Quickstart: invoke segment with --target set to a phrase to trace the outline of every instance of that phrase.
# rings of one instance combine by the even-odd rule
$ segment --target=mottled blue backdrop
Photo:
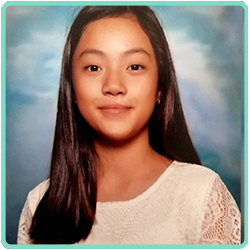
[[[191,6],[187,7],[181,6],[176,7],[172,6],[158,7],[153,8],[158,15],[164,27],[170,46],[176,68],[184,111],[186,115],[189,129],[198,152],[204,165],[219,173],[236,200],[240,208],[242,208],[241,190],[244,164],[243,159],[243,98],[244,78],[243,74],[244,38],[243,8],[238,6]],[[6,125],[7,129],[6,186],[6,226],[6,242],[15,244],[19,217],[28,192],[48,176],[55,121],[61,57],[64,43],[69,26],[80,7],[63,6],[59,7],[9,6],[6,12],[6,65],[7,71],[6,92],[7,109]]]

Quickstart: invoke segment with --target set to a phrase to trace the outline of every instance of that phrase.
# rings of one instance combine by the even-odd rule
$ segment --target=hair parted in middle
[[[64,49],[62,63],[58,103],[58,108],[52,154],[49,186],[47,191],[38,206],[32,221],[30,232],[31,239],[36,243],[53,244],[71,244],[87,238],[94,223],[97,199],[97,178],[96,169],[98,165],[98,156],[93,145],[93,138],[94,132],[81,115],[75,102],[72,80],[72,58],[82,34],[89,23],[103,18],[118,17],[132,18],[137,21],[142,29],[149,38],[155,54],[158,72],[158,89],[161,93],[160,103],[156,105],[149,122],[149,138],[151,147],[157,152],[170,159],[192,163],[201,164],[190,138],[185,120],[179,95],[176,76],[168,44],[162,27],[155,14],[149,7],[141,6],[89,6],[83,8],[76,17],[69,32]]]

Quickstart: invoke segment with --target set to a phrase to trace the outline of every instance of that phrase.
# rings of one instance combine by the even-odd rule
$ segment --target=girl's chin
[[[145,137],[148,137],[148,124],[147,122],[144,126],[143,123],[134,125],[130,123],[131,124],[129,124],[125,122],[122,124],[116,124],[116,126],[112,125],[114,124],[109,124],[109,126],[99,126],[95,131],[95,139],[99,141],[104,144],[117,145],[123,145],[137,139]]]
[[[133,140],[136,136],[128,133],[104,133],[99,133],[95,136],[94,140],[99,141],[97,142],[102,143],[106,145],[115,146],[123,145],[128,143]]]

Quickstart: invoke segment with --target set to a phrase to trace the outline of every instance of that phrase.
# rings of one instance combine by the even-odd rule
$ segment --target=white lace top
[[[240,214],[236,203],[218,175],[211,170],[201,166],[174,161],[159,178],[156,182],[143,193],[132,200],[117,202],[97,202],[96,220],[88,237],[85,241],[81,240],[78,244],[240,244]],[[20,218],[18,233],[18,244],[32,244],[28,232],[32,217],[40,200],[44,194],[48,186],[48,180],[41,183],[29,193]]]

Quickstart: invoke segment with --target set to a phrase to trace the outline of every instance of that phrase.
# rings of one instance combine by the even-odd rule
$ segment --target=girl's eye
[[[132,70],[135,71],[143,69],[144,68],[140,65],[134,64],[136,65],[131,65],[128,69],[128,70]]]
[[[93,72],[102,70],[97,66],[95,65],[91,65],[86,67],[87,70]]]

